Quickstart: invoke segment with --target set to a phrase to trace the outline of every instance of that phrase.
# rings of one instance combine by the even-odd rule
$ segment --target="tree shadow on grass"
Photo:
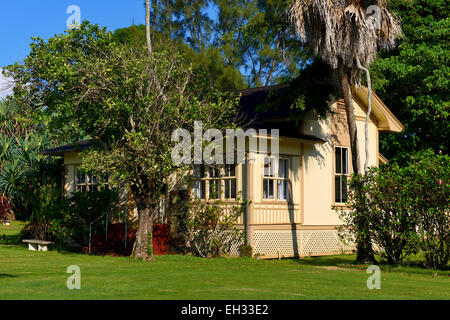
[[[351,266],[355,266],[359,265],[355,261],[355,255],[346,255],[342,254],[344,255],[329,256],[307,257],[305,258],[295,259],[296,262],[301,265],[316,266]]]
[[[7,274],[0,273],[0,278],[13,278],[17,277],[17,275]]]

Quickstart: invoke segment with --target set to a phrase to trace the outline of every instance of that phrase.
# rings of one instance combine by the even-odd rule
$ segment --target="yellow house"
[[[353,249],[340,242],[336,228],[342,223],[333,207],[345,206],[347,186],[345,180],[352,172],[350,145],[345,108],[342,100],[330,104],[332,113],[329,117],[319,118],[314,111],[308,112],[301,122],[294,125],[286,119],[266,119],[264,126],[276,128],[280,126],[279,157],[273,158],[256,150],[246,149],[246,164],[226,165],[219,169],[194,170],[194,186],[192,191],[194,195],[206,201],[219,196],[227,205],[235,205],[237,196],[241,191],[244,198],[250,201],[247,211],[238,221],[238,227],[246,230],[247,238],[253,249],[253,254],[259,254],[266,258],[295,257],[341,253]],[[379,152],[379,132],[401,132],[404,127],[375,93],[372,100],[372,112],[369,125],[369,166],[376,166],[387,161]],[[67,193],[92,188],[96,183],[95,178],[76,173],[77,167],[81,162],[78,153],[89,146],[89,142],[85,141],[78,144],[65,146],[47,151],[46,154],[64,156],[65,172],[64,186]],[[353,89],[353,102],[357,127],[361,167],[365,160],[365,141],[364,130],[367,106],[367,88]],[[242,90],[242,101],[252,101],[254,95],[266,94],[265,88]],[[270,146],[270,137],[259,136],[260,139],[267,138]],[[220,190],[219,195],[211,190]],[[236,247],[232,253],[237,254]]]

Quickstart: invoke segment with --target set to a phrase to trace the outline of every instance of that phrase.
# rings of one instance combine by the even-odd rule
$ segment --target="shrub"
[[[431,268],[442,268],[448,265],[450,254],[450,211],[449,207],[450,185],[450,158],[448,155],[434,154],[430,150],[412,158],[412,162],[406,169],[406,174],[409,178],[409,184],[407,189],[409,198],[411,202],[411,206],[417,217],[417,231],[419,235],[418,239],[417,248],[424,254],[426,261],[426,265]]]
[[[412,157],[411,162],[405,166],[401,167],[396,163],[392,163],[380,169],[372,168],[364,175],[353,175],[349,185],[349,211],[341,211],[341,216],[345,225],[344,229],[349,232],[357,243],[366,236],[379,247],[381,257],[391,264],[399,263],[408,255],[419,251],[423,253],[428,267],[441,268],[447,266],[450,256],[450,217],[449,202],[450,160],[448,155],[435,154],[431,151],[427,151]]]
[[[32,230],[33,234],[22,236],[30,236],[41,239],[52,239],[65,240],[70,239],[82,245],[86,245],[88,241],[89,223],[107,213],[111,212],[116,205],[118,200],[118,195],[116,191],[105,188],[98,191],[77,192],[68,197],[64,197],[63,190],[54,184],[47,184],[40,187],[34,194],[31,201],[32,214],[30,218],[28,230]],[[103,228],[102,221],[94,226],[99,229]]]
[[[253,250],[251,246],[249,245],[241,245],[239,248],[240,256],[243,257],[252,257],[253,253]]]
[[[411,203],[408,197],[407,181],[405,171],[395,164],[380,170],[372,167],[365,175],[354,175],[349,183],[349,204],[352,210],[341,214],[357,242],[364,237],[368,237],[373,245],[379,247],[381,257],[389,263],[394,264],[400,263],[405,257],[415,251],[416,234],[415,229],[417,222],[411,207]]]
[[[188,212],[185,223],[185,230],[183,234],[187,249],[195,255],[203,257],[213,257],[228,253],[232,245],[237,242],[242,242],[243,237],[243,233],[235,227],[235,223],[245,210],[246,203],[244,202],[231,208],[227,207],[219,200],[212,203],[203,202],[195,198],[188,203]]]

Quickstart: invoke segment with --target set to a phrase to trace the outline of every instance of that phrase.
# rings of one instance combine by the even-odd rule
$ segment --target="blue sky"
[[[67,29],[66,22],[69,16],[66,12],[68,6],[73,5],[79,6],[81,10],[81,20],[89,20],[90,22],[105,26],[112,31],[118,28],[130,26],[134,18],[135,24],[143,24],[145,20],[144,0],[25,0],[0,0],[0,37],[1,41],[0,58],[0,68],[18,61],[22,61],[27,56],[32,36],[37,36],[46,39],[62,32]]]

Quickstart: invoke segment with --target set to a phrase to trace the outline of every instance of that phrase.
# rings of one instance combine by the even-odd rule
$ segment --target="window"
[[[224,198],[227,199],[235,199],[236,197],[236,169],[235,165],[225,165],[224,170]]]
[[[77,168],[76,171],[76,192],[97,191],[99,188],[99,183],[103,183],[107,184],[109,179],[108,180],[108,176],[103,177],[105,178],[99,179],[98,177],[91,175],[89,175],[81,171]]]
[[[348,156],[348,148],[336,147],[335,150],[335,182],[334,180],[335,186],[335,203],[345,203],[347,200],[347,189],[348,187],[347,182],[349,173]]]
[[[206,166],[202,164],[200,165],[194,165],[194,195],[200,199],[236,199],[236,165],[216,165]]]
[[[270,157],[264,157],[263,180],[263,199],[267,199],[288,200],[289,171],[289,160],[284,158],[280,158],[278,159]]]

